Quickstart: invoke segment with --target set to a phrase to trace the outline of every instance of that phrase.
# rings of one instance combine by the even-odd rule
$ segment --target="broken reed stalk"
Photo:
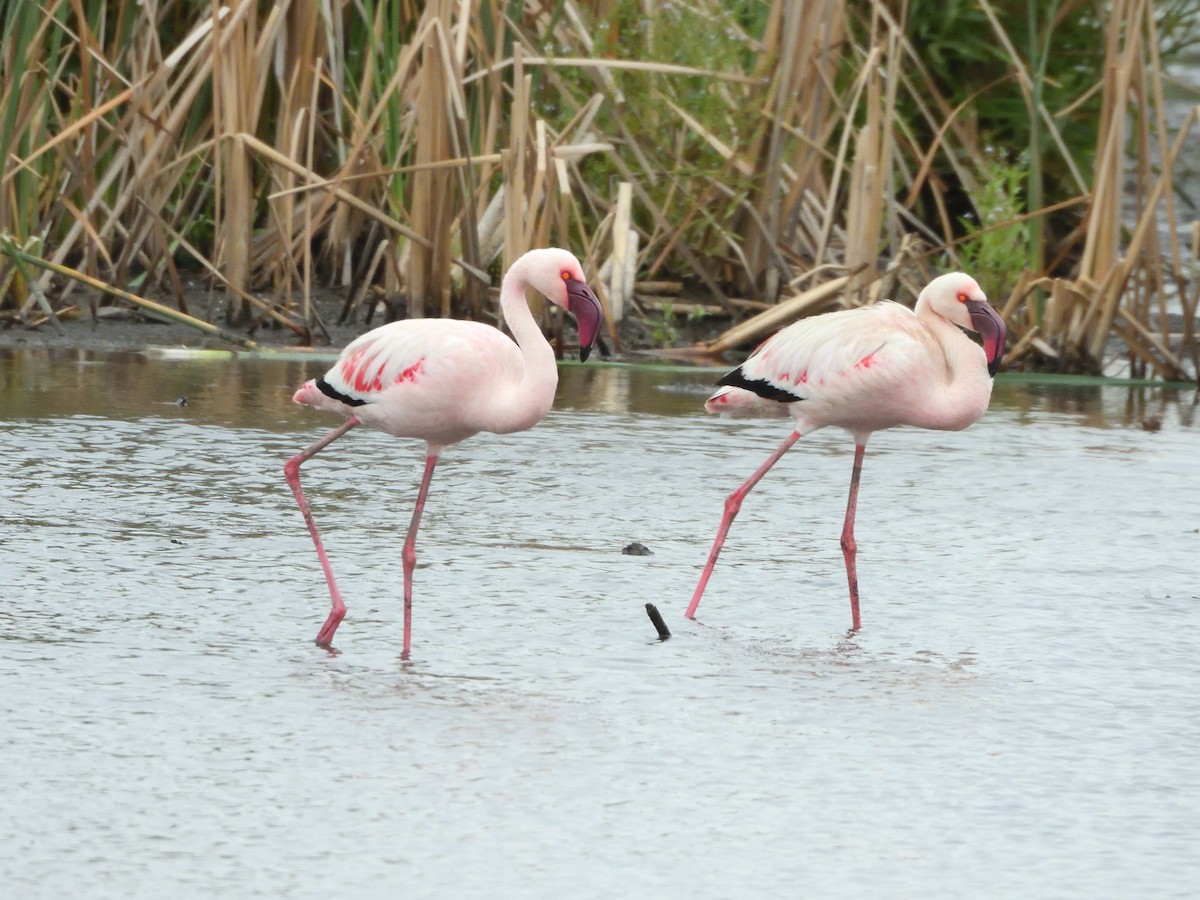
[[[0,234],[0,252],[21,263],[27,263],[68,278],[132,303],[149,315],[180,323],[248,349],[257,349],[257,344],[252,340],[158,303],[123,290],[75,270],[30,254],[19,248],[8,234]]]
[[[27,253],[28,247],[36,241],[32,238],[27,241],[24,247],[18,248],[9,235],[0,233],[0,251],[9,256],[37,305],[42,312],[53,325],[54,329],[61,337],[65,332],[62,324],[49,302],[41,286],[31,275],[25,265],[29,258],[37,258]]]

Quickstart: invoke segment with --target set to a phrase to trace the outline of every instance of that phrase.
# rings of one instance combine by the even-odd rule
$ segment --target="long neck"
[[[944,379],[940,390],[928,392],[923,398],[923,421],[913,423],[923,427],[946,430],[957,430],[965,427],[978,419],[986,409],[991,395],[992,384],[983,350],[956,325],[934,310],[922,297],[917,303],[914,311],[940,349],[945,362]]]
[[[520,350],[524,365],[520,384],[514,386],[513,402],[496,430],[513,431],[530,427],[542,418],[552,405],[558,381],[557,368],[553,350],[542,333],[529,308],[525,293],[528,279],[524,260],[519,260],[509,270],[502,283],[500,301],[503,316]]]

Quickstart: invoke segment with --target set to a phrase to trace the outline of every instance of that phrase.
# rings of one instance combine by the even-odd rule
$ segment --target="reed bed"
[[[495,320],[497,273],[528,247],[558,243],[577,250],[607,306],[615,344],[622,320],[662,320],[683,309],[708,318],[719,335],[691,350],[714,354],[746,347],[796,317],[888,297],[908,300],[934,272],[956,266],[975,272],[1011,327],[1007,367],[1102,373],[1124,363],[1133,375],[1196,380],[1200,359],[1194,328],[1200,236],[1193,203],[1176,182],[1200,130],[1196,109],[1172,121],[1165,62],[1193,42],[1200,0],[1023,3],[975,0],[946,5],[923,0],[333,0],[323,3],[192,0],[44,0],[3,5],[0,68],[0,318],[14,328],[97,307],[110,286],[129,304],[149,295],[186,317],[223,320],[220,331],[244,339],[265,327],[289,329],[300,343],[322,341],[329,327],[312,298],[320,287],[341,292],[340,321],[370,324],[375,317],[453,315]],[[189,311],[194,281],[220,292],[220,312]]]

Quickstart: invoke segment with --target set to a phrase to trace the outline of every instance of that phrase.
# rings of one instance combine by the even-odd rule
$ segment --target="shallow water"
[[[0,763],[8,776],[0,821],[0,879],[13,897],[470,897],[1067,897],[1192,896],[1200,879],[1200,644],[1195,561],[1200,542],[1195,395],[1164,390],[1000,384],[987,417],[960,435],[899,430],[875,436],[864,469],[857,534],[864,630],[852,637],[838,537],[852,453],[846,437],[832,430],[802,440],[748,498],[693,624],[682,615],[729,493],[787,434],[784,421],[719,421],[698,411],[711,375],[594,367],[564,369],[558,407],[531,433],[478,438],[447,452],[436,475],[418,546],[412,662],[401,663],[400,548],[421,466],[421,445],[358,430],[304,467],[306,488],[350,609],[331,656],[311,644],[329,601],[308,536],[281,475],[281,463],[336,422],[289,404],[290,390],[323,364],[17,352],[0,355],[0,572],[7,601],[0,610]],[[660,607],[675,637],[658,643],[644,603]],[[620,554],[635,539],[654,555]]]

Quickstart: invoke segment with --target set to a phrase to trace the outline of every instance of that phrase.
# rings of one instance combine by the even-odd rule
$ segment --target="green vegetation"
[[[1036,246],[1036,239],[1027,223],[1019,220],[1025,209],[1024,193],[1029,177],[1028,155],[1023,153],[1015,162],[1009,162],[1002,151],[989,148],[980,164],[976,188],[970,195],[972,214],[960,220],[966,238],[959,244],[958,253],[963,268],[970,273],[996,297],[1007,297],[1015,286],[1020,273],[1032,264],[1031,247]]]

